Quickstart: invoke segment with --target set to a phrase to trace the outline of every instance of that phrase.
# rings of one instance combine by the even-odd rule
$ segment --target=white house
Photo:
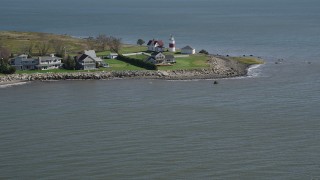
[[[118,54],[116,53],[111,53],[106,57],[109,59],[116,59],[118,56]]]
[[[164,44],[162,40],[156,40],[152,39],[154,40],[149,40],[148,45],[147,43],[148,49],[149,51],[162,52],[164,51]]]
[[[11,60],[11,65],[15,67],[18,70],[31,70],[38,69],[42,70],[53,69],[57,69],[61,67],[62,65],[62,61],[61,63],[62,58],[57,57],[52,54],[49,56],[42,56],[35,59],[36,58],[28,58],[28,55],[23,54]]]
[[[38,60],[37,66],[36,64],[37,69],[45,70],[52,69],[59,69],[62,65],[62,61],[61,63],[62,58],[54,56],[54,54],[49,55],[51,56],[46,56],[38,57],[37,62]]]
[[[181,54],[195,54],[195,49],[191,47],[188,45],[184,47],[181,49]]]

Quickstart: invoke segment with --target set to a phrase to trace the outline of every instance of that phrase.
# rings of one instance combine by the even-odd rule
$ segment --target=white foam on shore
[[[14,82],[16,83],[12,83],[4,84],[0,85],[0,88],[6,88],[14,86],[24,85],[30,82]]]
[[[263,64],[256,64],[258,65],[253,65],[248,68],[248,70],[247,77],[251,77],[252,78],[261,76],[262,72],[261,67]]]
[[[226,78],[221,78],[224,79],[241,79],[254,78],[261,77],[262,75],[262,71],[261,67],[265,64],[256,64],[258,65],[253,65],[248,68],[248,70],[247,75],[243,76],[236,77]]]

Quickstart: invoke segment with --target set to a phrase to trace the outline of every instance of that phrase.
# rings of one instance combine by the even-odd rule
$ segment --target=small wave
[[[3,84],[1,85],[0,83],[0,88],[6,88],[14,86],[24,85],[30,82],[16,82],[14,83]]]
[[[262,72],[261,73],[261,69],[260,67],[264,64],[256,64],[258,65],[253,65],[250,67],[249,67],[247,75],[247,77],[252,77],[250,78],[254,77],[258,77],[260,76]]]
[[[261,66],[265,64],[256,64],[258,65],[253,65],[248,68],[248,70],[247,75],[243,76],[234,77],[228,78],[230,77],[224,78],[221,79],[243,79],[252,78],[261,77],[262,72],[261,67]]]

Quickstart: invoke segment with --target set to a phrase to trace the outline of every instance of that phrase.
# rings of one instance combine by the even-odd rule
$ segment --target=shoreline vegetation
[[[0,85],[9,84],[16,82],[33,81],[64,80],[77,80],[100,79],[115,79],[119,78],[136,79],[154,79],[177,80],[208,79],[231,78],[233,77],[246,76],[250,66],[256,64],[264,64],[263,60],[259,58],[251,56],[233,57],[218,55],[211,55],[201,54],[197,54],[184,57],[176,58],[176,63],[172,66],[159,66],[157,70],[148,70],[114,59],[105,59],[103,60],[111,66],[107,68],[100,68],[96,70],[66,70],[62,69],[50,70],[30,70],[18,71],[14,74],[6,75],[0,73]],[[65,35],[59,35],[44,33],[27,32],[5,31],[0,31],[0,41],[1,45],[11,50],[12,53],[17,55],[22,52],[20,51],[32,43],[36,43],[42,39],[46,39],[48,41],[54,39],[63,41],[69,55],[74,55],[78,52],[89,48],[86,44],[86,40]],[[120,53],[127,53],[146,52],[147,46],[123,44]],[[105,50],[96,52],[98,56],[105,57],[112,52],[109,50]],[[140,59],[142,60],[146,57],[142,55],[133,55],[132,58]],[[173,55],[179,56],[180,52],[179,51]],[[48,52],[53,51],[51,48]]]

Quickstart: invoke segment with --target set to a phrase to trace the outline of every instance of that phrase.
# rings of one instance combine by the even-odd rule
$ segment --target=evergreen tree
[[[74,70],[76,67],[76,63],[74,59],[69,55],[68,55],[67,59],[64,60],[64,64],[63,65],[64,69],[70,70]]]
[[[14,74],[16,70],[16,68],[11,66],[6,59],[1,58],[0,63],[0,73],[7,74]]]

